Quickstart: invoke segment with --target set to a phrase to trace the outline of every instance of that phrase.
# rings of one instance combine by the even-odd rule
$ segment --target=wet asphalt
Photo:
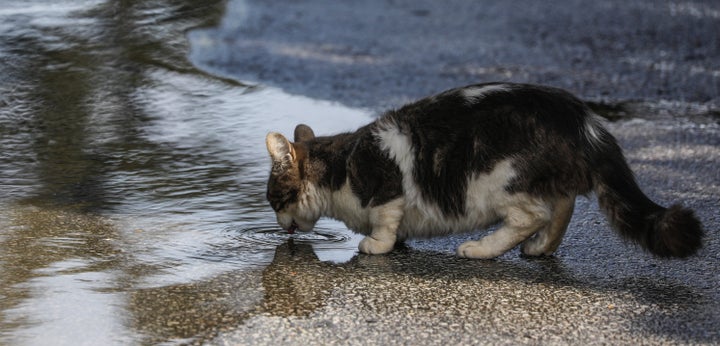
[[[547,84],[566,88],[589,102],[600,113],[614,121],[607,124],[622,145],[644,191],[663,206],[678,202],[694,209],[706,230],[705,247],[694,257],[684,260],[659,260],[620,240],[610,229],[593,196],[579,197],[568,233],[555,256],[541,259],[522,258],[516,249],[494,261],[467,260],[454,257],[455,247],[476,235],[409,242],[386,256],[359,255],[347,264],[336,265],[320,262],[307,247],[286,244],[278,248],[272,264],[263,273],[264,302],[246,320],[210,341],[214,344],[508,344],[720,344],[720,239],[718,235],[720,191],[720,4],[713,1],[548,1],[495,1],[479,3],[460,1],[368,1],[352,3],[260,1],[230,2],[222,33],[211,30],[202,33],[207,42],[224,46],[207,54],[190,54],[201,67],[251,83],[258,82],[278,86],[290,92],[379,111],[458,85],[499,80]]]

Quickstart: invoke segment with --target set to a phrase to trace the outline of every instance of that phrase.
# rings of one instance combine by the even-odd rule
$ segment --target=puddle
[[[177,297],[163,308],[166,316],[186,315],[187,305],[173,306],[180,300],[192,308],[215,301],[215,310],[233,315],[239,303],[250,311],[258,298],[255,292],[242,302],[221,300],[227,294],[241,295],[259,290],[259,274],[273,261],[277,247],[292,241],[325,263],[342,263],[354,257],[360,237],[353,235],[340,223],[324,219],[314,232],[290,235],[280,232],[264,196],[270,164],[263,139],[268,132],[277,131],[290,135],[298,122],[310,125],[318,135],[354,130],[372,120],[369,111],[288,94],[281,90],[214,77],[193,67],[186,59],[189,49],[186,37],[196,41],[202,37],[184,33],[190,28],[218,22],[225,2],[212,0],[199,5],[189,1],[104,2],[100,1],[62,2],[37,0],[29,4],[4,7],[0,12],[0,116],[0,177],[3,192],[0,202],[0,344],[74,344],[85,339],[89,344],[166,343],[181,343],[209,328],[198,324],[209,317],[190,318],[172,328],[143,323],[156,316],[136,301],[165,301],[157,297]],[[221,49],[205,43],[196,45],[204,50]],[[62,312],[72,312],[69,319]]]

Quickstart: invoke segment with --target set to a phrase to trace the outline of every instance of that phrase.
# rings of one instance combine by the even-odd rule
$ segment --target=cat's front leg
[[[382,254],[390,252],[394,247],[397,237],[397,230],[403,216],[404,198],[399,198],[386,203],[372,208],[369,214],[372,227],[372,231],[370,235],[365,237],[359,244],[359,248],[360,252],[368,254]]]

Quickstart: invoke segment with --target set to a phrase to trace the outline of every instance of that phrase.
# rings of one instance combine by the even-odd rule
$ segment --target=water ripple
[[[292,235],[281,229],[275,224],[266,223],[268,224],[260,224],[239,230],[236,236],[237,241],[248,242],[262,246],[266,245],[274,247],[283,243],[291,239],[296,243],[311,244],[319,244],[342,243],[350,240],[350,236],[345,234],[341,234],[329,228],[317,227],[309,232],[298,231]]]

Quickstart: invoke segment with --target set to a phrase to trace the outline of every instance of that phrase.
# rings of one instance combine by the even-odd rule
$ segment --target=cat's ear
[[[312,129],[308,126],[303,124],[299,124],[295,129],[294,134],[294,142],[300,142],[310,140],[315,138],[315,135]]]
[[[292,144],[281,134],[274,132],[267,134],[266,141],[266,145],[273,162],[273,173],[277,173],[282,172],[291,166],[295,158],[296,154]]]

